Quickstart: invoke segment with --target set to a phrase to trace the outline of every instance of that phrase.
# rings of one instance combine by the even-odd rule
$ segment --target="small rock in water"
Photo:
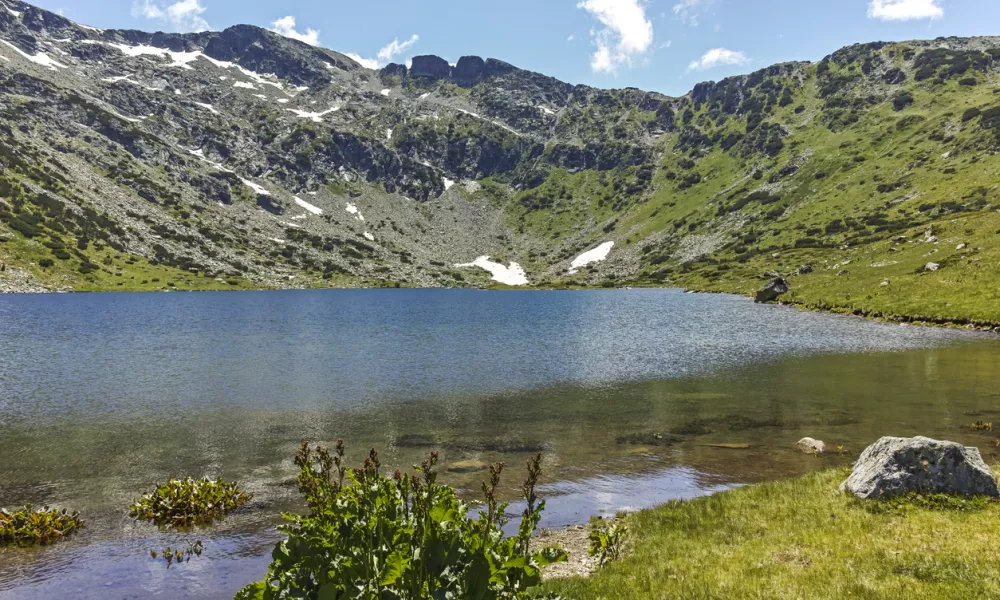
[[[798,441],[797,444],[798,448],[807,453],[813,454],[817,454],[825,452],[825,443],[820,440],[816,440],[810,437],[805,437]]]
[[[453,473],[473,473],[483,471],[489,468],[488,463],[476,460],[467,460],[463,461],[458,461],[447,466],[447,471]]]
[[[858,459],[850,476],[841,486],[841,490],[850,492],[862,499],[889,497],[909,492],[932,493],[944,493],[960,495],[981,495],[1000,497],[996,479],[990,469],[983,460],[978,449],[947,441],[939,441],[924,437],[905,438],[883,437],[864,451]]]

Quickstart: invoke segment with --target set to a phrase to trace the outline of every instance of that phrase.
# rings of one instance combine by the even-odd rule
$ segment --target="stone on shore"
[[[758,303],[765,303],[770,302],[776,299],[781,295],[788,292],[790,288],[786,281],[781,278],[775,278],[757,292],[755,300]]]
[[[489,464],[483,461],[473,460],[465,460],[452,463],[447,467],[447,471],[453,473],[473,473],[483,471],[489,469]]]
[[[863,499],[890,497],[911,492],[1000,497],[997,482],[992,472],[983,460],[978,449],[947,441],[939,441],[924,437],[905,438],[884,437],[864,450],[854,467],[853,472],[841,486],[841,491],[848,491]]]

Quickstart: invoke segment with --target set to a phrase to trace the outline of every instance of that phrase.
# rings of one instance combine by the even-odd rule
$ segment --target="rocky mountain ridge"
[[[889,310],[903,298],[893,281],[944,289],[916,268],[928,262],[923,245],[961,218],[965,250],[948,251],[943,270],[977,291],[996,273],[984,256],[993,250],[994,163],[999,129],[994,92],[1000,63],[1000,40],[988,38],[861,44],[839,50],[818,63],[789,63],[702,85],[680,99],[634,89],[604,90],[569,84],[492,59],[462,57],[454,66],[433,55],[371,71],[338,52],[306,45],[250,25],[185,35],[92,29],[19,1],[0,0],[0,240],[0,288],[72,290],[405,285],[677,285],[751,293],[768,273],[788,273],[815,262],[817,268],[792,278],[792,301],[852,310]],[[953,314],[994,318],[970,305]],[[943,301],[930,313],[952,318]],[[858,274],[858,252],[866,255],[863,278]]]

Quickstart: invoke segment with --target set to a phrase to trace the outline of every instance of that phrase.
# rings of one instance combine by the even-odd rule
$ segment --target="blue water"
[[[993,336],[885,324],[753,303],[734,296],[685,294],[674,290],[503,292],[440,290],[276,291],[270,292],[0,296],[0,507],[40,502],[80,509],[89,521],[85,532],[56,547],[0,553],[0,598],[61,598],[72,588],[76,598],[222,598],[265,571],[279,511],[297,509],[291,457],[301,439],[328,443],[343,437],[355,459],[377,446],[388,465],[413,465],[430,445],[442,448],[444,465],[457,460],[505,460],[518,465],[533,451],[542,450],[548,527],[583,522],[591,515],[707,493],[731,485],[846,463],[798,455],[793,442],[805,434],[857,448],[880,434],[910,432],[969,438],[961,424],[1000,409],[1000,354]],[[161,479],[179,475],[226,477],[243,481],[257,497],[250,509],[196,535],[205,542],[205,555],[171,569],[148,554],[185,539],[127,519],[127,504]],[[482,475],[442,474],[446,481],[472,493]],[[658,446],[652,433],[685,431],[676,444]],[[758,420],[737,430],[720,419],[736,415]]]

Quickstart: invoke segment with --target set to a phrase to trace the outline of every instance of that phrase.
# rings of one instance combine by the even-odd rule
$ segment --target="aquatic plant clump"
[[[382,475],[379,457],[373,449],[361,469],[347,469],[343,462],[344,448],[340,441],[333,452],[303,444],[297,457],[299,488],[310,510],[306,516],[287,515],[291,523],[280,529],[289,536],[275,547],[266,579],[246,587],[236,597],[240,600],[292,598],[331,598],[415,600],[429,598],[467,598],[520,600],[529,598],[529,589],[541,584],[541,567],[566,560],[566,552],[553,548],[531,551],[531,539],[545,505],[534,493],[540,472],[541,454],[528,461],[528,476],[522,488],[525,507],[516,535],[504,535],[507,505],[496,500],[503,463],[490,467],[490,481],[482,486],[487,500],[481,511],[473,511],[457,497],[455,489],[436,483],[437,452],[433,453],[409,476],[398,470],[391,476]]]
[[[172,479],[152,492],[144,495],[130,506],[130,516],[138,520],[150,521],[160,526],[180,527],[205,524],[222,517],[248,502],[253,497],[236,483],[205,478],[198,480],[189,477],[184,479]]]
[[[23,509],[12,513],[5,509],[0,509],[0,546],[13,544],[21,546],[44,545],[56,542],[70,535],[83,527],[83,523],[78,512],[70,512],[65,509],[57,510],[44,507],[40,510],[35,510],[29,505]]]

